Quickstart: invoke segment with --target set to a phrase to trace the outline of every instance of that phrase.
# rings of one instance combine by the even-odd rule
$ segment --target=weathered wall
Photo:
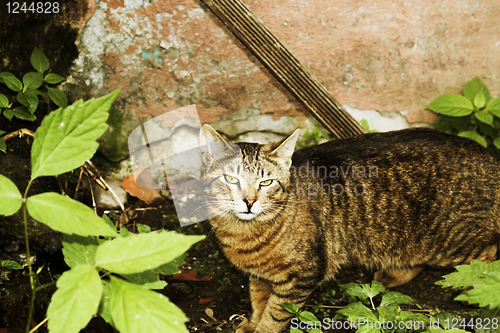
[[[405,127],[407,123],[432,122],[433,116],[424,106],[441,93],[459,93],[463,84],[478,75],[496,96],[500,90],[498,65],[500,61],[500,1],[452,0],[435,1],[425,0],[392,1],[354,0],[244,0],[248,7],[331,92],[340,103],[356,109],[400,112],[389,116],[396,119],[395,127]],[[158,115],[185,105],[197,104],[201,122],[210,122],[231,136],[229,119],[238,114],[240,121],[264,114],[270,115],[260,119],[258,129],[285,134],[296,126],[303,126],[308,115],[301,106],[244,47],[199,0],[96,0],[96,11],[81,33],[79,58],[74,65],[71,91],[87,92],[88,97],[101,95],[116,88],[122,88],[118,108],[136,126],[141,118]]]

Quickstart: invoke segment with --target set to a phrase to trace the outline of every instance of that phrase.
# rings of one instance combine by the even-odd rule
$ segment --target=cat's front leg
[[[253,311],[251,317],[250,321],[244,321],[241,325],[236,331],[236,333],[250,333],[254,331],[260,321],[265,308],[269,299],[271,291],[271,287],[270,283],[258,278],[251,276],[249,285],[250,297]]]
[[[314,289],[314,287],[309,288],[302,285],[298,289],[296,283],[290,283],[284,286],[282,285],[273,284],[271,292],[266,306],[258,324],[253,332],[256,333],[281,333],[289,332],[289,327],[290,321],[294,315],[290,313],[281,306],[282,303],[295,303],[299,309],[304,305],[306,300]]]

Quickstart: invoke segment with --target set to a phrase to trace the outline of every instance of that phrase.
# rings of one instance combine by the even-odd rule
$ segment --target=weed
[[[31,55],[31,64],[36,71],[25,73],[21,81],[15,75],[9,72],[0,72],[0,83],[4,84],[17,95],[10,98],[15,100],[21,105],[15,106],[8,97],[0,93],[0,113],[10,121],[14,117],[19,119],[32,121],[36,120],[35,112],[39,105],[39,96],[41,96],[43,101],[48,104],[52,101],[56,105],[63,108],[67,106],[67,98],[64,92],[58,88],[47,86],[50,84],[58,84],[66,79],[58,74],[53,73],[43,74],[49,69],[50,65],[48,60],[41,50],[35,48]],[[6,152],[6,145],[4,140],[0,138],[0,151]],[[0,131],[0,135],[6,132]]]
[[[188,332],[184,324],[187,319],[183,312],[162,295],[150,289],[161,289],[167,284],[159,279],[159,274],[171,275],[179,272],[178,268],[183,262],[188,248],[205,236],[187,236],[161,230],[153,232],[145,226],[138,226],[140,234],[132,234],[122,227],[119,234],[111,221],[106,215],[99,217],[90,208],[79,202],[54,192],[50,192],[27,196],[32,182],[39,177],[57,175],[68,172],[80,166],[93,156],[98,146],[96,141],[107,128],[106,122],[111,104],[120,91],[116,91],[106,96],[84,102],[80,100],[65,108],[60,108],[46,116],[36,133],[31,152],[32,175],[23,195],[12,181],[0,174],[0,214],[9,216],[21,210],[23,214],[27,258],[30,258],[27,222],[27,213],[36,220],[63,234],[63,256],[70,269],[62,274],[57,281],[57,290],[53,295],[47,311],[48,327],[51,333],[76,333],[86,326],[92,317],[98,314],[122,333],[143,331],[180,332]],[[26,331],[30,332],[31,320],[36,292],[48,286],[40,286],[37,280],[39,272],[34,272],[28,259],[29,278],[32,293]]]
[[[475,78],[466,83],[463,89],[463,95],[455,94],[443,94],[432,101],[427,107],[433,111],[440,114],[433,122],[438,130],[451,134],[453,133],[459,136],[468,138],[475,141],[484,147],[493,145],[498,153],[500,150],[500,139],[499,135],[500,121],[500,98],[492,99],[489,90],[479,78]]]

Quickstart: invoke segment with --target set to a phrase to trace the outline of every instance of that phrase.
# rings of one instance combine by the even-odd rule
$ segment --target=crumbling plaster
[[[340,103],[359,110],[376,110],[380,112],[399,112],[396,128],[405,123],[432,122],[433,114],[424,108],[432,99],[443,93],[459,93],[463,84],[478,75],[497,97],[500,90],[499,70],[500,58],[500,1],[454,0],[433,1],[427,0],[387,1],[363,0],[243,0],[248,7],[331,92]],[[275,124],[277,134],[290,130],[291,120],[280,120],[281,116],[296,117],[300,127],[304,125],[308,115],[304,109],[201,2],[196,0],[96,0],[95,13],[82,31],[79,43],[80,55],[73,68],[72,83],[85,85],[91,95],[99,96],[116,88],[123,89],[118,100],[123,112],[133,112],[140,118],[155,116],[189,104],[197,104],[201,121],[224,125],[228,115],[248,110],[261,122],[267,122],[266,130]],[[270,113],[271,119],[261,117]]]

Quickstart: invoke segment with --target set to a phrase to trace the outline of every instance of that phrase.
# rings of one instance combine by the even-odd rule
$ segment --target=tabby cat
[[[298,131],[277,144],[227,143],[210,125],[204,125],[199,137],[209,145],[203,157],[206,167],[204,178],[211,225],[227,258],[240,269],[250,274],[250,292],[253,314],[236,332],[286,333],[291,316],[279,303],[292,302],[301,307],[317,285],[332,278],[343,264],[358,265],[380,270],[374,276],[387,287],[400,285],[409,281],[426,266],[449,267],[479,259],[486,262],[496,260],[499,237],[500,213],[500,162],[485,149],[473,141],[428,129],[412,129],[383,133],[366,134],[348,139],[329,142],[294,152]]]

